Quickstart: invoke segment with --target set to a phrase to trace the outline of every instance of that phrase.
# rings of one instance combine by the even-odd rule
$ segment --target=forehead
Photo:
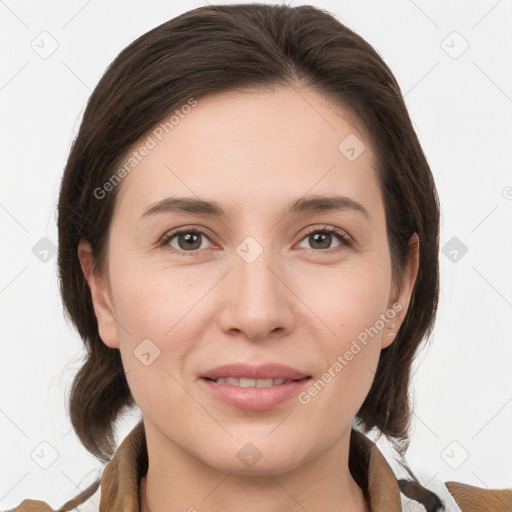
[[[280,208],[292,199],[309,194],[324,195],[331,193],[343,194],[368,205],[369,209],[379,207],[380,193],[375,170],[373,149],[365,133],[360,131],[349,112],[334,101],[310,89],[295,89],[290,87],[272,90],[242,91],[214,94],[198,99],[195,105],[166,118],[143,138],[131,151],[138,153],[136,164],[122,181],[116,208],[126,208],[134,215],[140,216],[148,205],[170,196],[195,196],[199,199],[212,200],[225,204],[231,213],[237,214],[250,207],[257,208],[278,204]]]

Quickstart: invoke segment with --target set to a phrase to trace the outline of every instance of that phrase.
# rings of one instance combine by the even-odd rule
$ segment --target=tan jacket
[[[397,479],[390,465],[375,443],[360,431],[353,429],[350,444],[350,470],[354,478],[363,490],[373,512],[423,512],[427,511],[472,512],[512,512],[512,489],[490,490],[454,482],[424,484],[426,491],[412,483]],[[144,426],[141,420],[122,442],[111,461],[106,465],[100,478],[79,495],[58,508],[57,512],[77,511],[82,512],[140,512],[139,499],[139,480],[147,472],[148,462]],[[46,502],[26,499],[16,508],[9,512],[55,512]],[[440,498],[444,508],[435,509],[435,499],[428,489],[433,491]]]

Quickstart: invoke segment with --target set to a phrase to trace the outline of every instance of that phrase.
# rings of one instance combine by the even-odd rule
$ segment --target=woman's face
[[[172,124],[158,126],[135,149],[137,162],[122,181],[111,226],[105,275],[87,274],[87,244],[81,244],[80,255],[92,291],[101,337],[107,345],[120,350],[130,390],[144,417],[146,426],[163,444],[222,471],[287,471],[321,454],[349,433],[352,420],[371,387],[381,349],[390,344],[404,316],[416,273],[417,259],[412,257],[401,287],[393,288],[383,200],[375,171],[375,156],[365,135],[357,130],[343,109],[312,90],[285,88],[263,93],[230,93],[199,99],[194,107],[182,109]],[[323,202],[308,202],[319,197],[330,198]],[[174,200],[186,198],[183,209]],[[233,378],[227,382],[208,380],[216,378]]]

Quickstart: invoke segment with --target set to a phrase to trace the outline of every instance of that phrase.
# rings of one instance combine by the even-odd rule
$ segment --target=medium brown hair
[[[414,232],[419,236],[419,269],[407,313],[393,343],[382,351],[373,384],[356,417],[366,432],[375,427],[406,450],[411,413],[408,391],[412,361],[422,340],[430,337],[438,302],[438,263],[439,209],[437,193],[430,169],[411,122],[399,87],[391,71],[372,46],[329,13],[311,6],[246,4],[207,6],[189,11],[149,31],[127,46],[109,66],[89,99],[78,134],[73,144],[63,176],[58,207],[58,264],[63,302],[86,347],[86,360],[74,379],[69,398],[70,417],[75,432],[86,449],[105,463],[113,456],[114,448],[113,426],[122,409],[134,405],[123,368],[119,350],[107,347],[100,338],[89,287],[82,272],[77,252],[80,239],[87,240],[91,245],[97,270],[103,269],[112,217],[119,185],[100,199],[93,193],[113,176],[130,149],[166,117],[190,100],[223,91],[287,86],[311,88],[343,105],[364,129],[375,151],[378,177],[385,205],[386,225],[394,282],[399,284],[407,260],[409,239]]]

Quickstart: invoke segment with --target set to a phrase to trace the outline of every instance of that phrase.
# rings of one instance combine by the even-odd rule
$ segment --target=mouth
[[[276,364],[269,364],[257,366],[243,364],[219,366],[209,371],[199,379],[203,388],[210,396],[238,409],[257,411],[263,411],[271,409],[296,396],[311,380],[312,376],[299,371],[293,368]]]
[[[245,388],[264,388],[277,386],[294,382],[298,382],[305,379],[309,379],[310,375],[301,379],[286,379],[282,378],[274,379],[262,379],[242,378],[228,377],[213,379],[205,377],[205,379],[218,384],[228,384],[234,386]]]
[[[295,381],[311,376],[295,368],[275,363],[268,363],[255,366],[243,363],[232,363],[223,365],[209,370],[201,376],[205,378],[216,381],[219,379],[237,379],[242,381],[242,386],[246,383],[248,388],[257,385],[251,381],[272,381],[279,382],[280,380],[287,381]],[[233,381],[233,385],[240,385],[237,382]],[[263,387],[269,386],[268,382]]]

